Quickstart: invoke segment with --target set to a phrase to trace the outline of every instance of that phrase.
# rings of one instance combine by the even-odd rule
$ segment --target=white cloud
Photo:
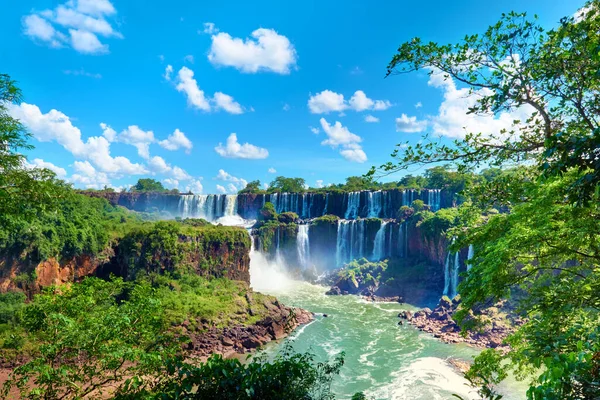
[[[234,194],[235,193],[239,190],[238,189],[234,184],[231,183],[227,185],[227,189],[230,193]]]
[[[321,92],[309,97],[308,106],[311,113],[318,114],[325,114],[331,112],[342,112],[350,109],[359,112],[367,110],[372,110],[376,111],[385,110],[393,105],[387,100],[375,100],[368,98],[366,94],[361,90],[357,90],[352,96],[349,101],[345,100],[343,95],[329,90],[325,90]]]
[[[210,111],[211,108],[208,100],[205,96],[203,91],[199,88],[197,82],[194,78],[194,72],[190,69],[186,67],[182,67],[178,73],[178,81],[176,87],[177,90],[186,94],[188,105],[201,110]]]
[[[110,179],[106,173],[97,171],[88,161],[75,161],[73,165],[76,172],[68,179],[74,183],[81,185],[87,188],[92,188],[99,189],[105,186],[111,186]]]
[[[67,75],[80,76],[88,77],[98,79],[102,78],[102,75],[98,73],[90,73],[86,71],[82,68],[83,69],[75,70],[64,70],[63,73]]]
[[[268,172],[272,174],[275,174],[277,172],[276,169],[271,167],[271,168],[268,169]]]
[[[363,163],[367,161],[367,157],[365,152],[364,152],[360,146],[357,147],[359,148],[352,148],[344,149],[340,151],[340,154],[349,161],[360,163]]]
[[[221,194],[223,194],[227,193],[227,189],[224,186],[217,184],[216,187],[217,192]]]
[[[417,102],[415,105],[415,109],[416,108],[418,109],[422,107],[422,103],[421,102]]]
[[[248,143],[240,144],[237,139],[237,135],[232,132],[228,138],[225,147],[221,142],[215,149],[216,152],[223,157],[228,158],[257,159],[264,159],[268,157],[268,150]]]
[[[56,141],[77,158],[90,161],[102,172],[114,174],[133,175],[147,173],[143,165],[132,163],[129,159],[119,156],[113,158],[110,154],[110,141],[105,137],[89,137],[85,143],[81,137],[81,131],[73,125],[69,117],[58,110],[51,110],[47,113],[43,114],[38,106],[25,103],[18,105],[10,104],[9,109],[12,116],[20,120],[34,136],[38,140],[44,142]]]
[[[167,178],[162,181],[167,188],[172,189],[178,189],[179,187],[180,182],[178,180],[170,178]]]
[[[194,72],[190,69],[184,66],[179,70],[176,82],[176,88],[178,91],[186,94],[188,105],[206,112],[213,111],[223,110],[231,114],[242,114],[244,111],[243,107],[230,96],[221,92],[215,92],[212,98],[207,97],[204,91],[200,89],[197,82],[194,78]],[[173,70],[169,64],[164,75],[167,80],[170,80],[170,74]]]
[[[233,176],[222,169],[220,169],[215,179],[218,180],[222,181],[231,182],[229,188],[231,192],[232,191],[231,189],[232,185],[234,189],[233,191],[237,191],[237,189],[242,189],[246,187],[247,183],[248,182],[244,179]]]
[[[216,109],[222,109],[231,114],[242,114],[243,112],[242,106],[238,103],[230,96],[221,92],[215,92],[213,99]]]
[[[50,162],[47,162],[41,159],[37,158],[30,163],[25,161],[25,166],[28,168],[38,168],[42,169],[44,168],[52,171],[56,174],[56,178],[63,179],[66,177],[67,173],[65,169],[58,166]]]
[[[263,187],[265,191],[266,190],[271,186],[267,183],[263,183]]]
[[[367,122],[372,123],[376,123],[380,121],[379,118],[375,117],[374,116],[369,114],[370,115],[366,115],[364,119],[366,123]]]
[[[207,22],[202,25],[204,26],[203,33],[209,34],[213,34],[218,32],[219,31],[215,26],[215,24],[210,22]]]
[[[192,64],[194,63],[194,56],[192,55],[187,55],[184,57],[184,61],[188,62]]]
[[[245,73],[255,73],[265,71],[288,75],[292,69],[296,68],[296,61],[297,57],[296,50],[287,37],[280,35],[275,30],[260,28],[251,33],[252,38],[234,38],[227,33],[217,31],[214,26],[205,24],[205,32],[211,33],[212,44],[208,56],[209,61],[214,65],[234,67]]]
[[[173,134],[169,135],[167,139],[157,142],[160,146],[168,150],[174,151],[181,148],[185,149],[188,155],[193,147],[192,142],[187,138],[185,134],[178,129],[176,129]]]
[[[313,134],[319,134],[320,130],[320,129],[315,127],[309,126],[310,129]]]
[[[344,110],[348,107],[346,103],[342,94],[339,94],[329,90],[325,90],[313,96],[309,97],[308,106],[311,112],[317,114],[333,112],[338,111],[340,112]]]
[[[418,121],[416,116],[410,117],[403,113],[400,118],[396,118],[396,131],[401,132],[408,132],[412,133],[417,132],[421,132],[425,130],[428,124],[428,121]]]
[[[316,187],[319,188],[323,188],[324,186],[324,181],[322,180],[316,180]]]
[[[191,192],[197,194],[201,194],[203,191],[203,186],[201,182],[202,177],[201,179],[195,179],[190,182],[185,188],[186,192]]]
[[[171,80],[171,76],[173,72],[173,68],[172,65],[169,64],[165,69],[165,72],[163,76],[165,79],[165,80],[169,81]]]
[[[163,158],[158,156],[155,156],[148,160],[148,167],[151,172],[155,174],[159,174],[166,175],[174,179],[180,181],[193,179],[186,171],[179,167],[175,166],[174,167],[167,163]]]
[[[111,2],[107,0],[70,0],[52,9],[47,9],[40,12],[35,12],[26,16],[22,20],[23,30],[26,35],[36,41],[45,43],[54,48],[59,47],[70,46],[77,51],[84,54],[101,54],[108,53],[110,47],[100,41],[99,36],[106,38],[123,38],[121,34],[114,29],[112,25],[106,18],[117,13]]]
[[[32,14],[24,17],[22,22],[25,35],[26,35],[33,39],[48,43],[49,47],[62,47],[65,40],[65,36],[59,32],[56,31],[52,25],[48,21],[36,14]]]
[[[351,132],[338,121],[336,121],[334,125],[330,125],[324,118],[320,119],[321,126],[328,138],[321,142],[322,145],[327,145],[335,149],[340,148],[341,146],[340,154],[349,161],[363,163],[368,160],[366,154],[359,143],[363,140],[361,137]]]
[[[285,111],[289,111],[291,108],[289,104],[285,103],[283,107],[284,112]]]
[[[145,131],[140,128],[136,125],[133,125],[122,131],[116,138],[116,141],[134,146],[138,151],[138,153],[142,158],[147,159],[150,157],[149,150],[149,145],[155,141],[154,135],[152,131]]]
[[[524,106],[510,112],[505,111],[494,115],[490,113],[486,115],[467,114],[469,109],[473,107],[481,97],[493,94],[489,89],[483,88],[470,93],[468,88],[457,88],[453,78],[444,79],[442,73],[435,73],[430,76],[429,85],[440,89],[443,93],[444,99],[439,108],[437,115],[429,118],[429,123],[435,134],[452,138],[464,138],[467,133],[480,133],[484,135],[501,135],[502,130],[512,130],[514,120],[525,121],[534,110],[529,106]]]
[[[69,29],[71,40],[72,47],[80,53],[95,54],[108,53],[108,45],[102,44],[96,35],[90,32],[82,30],[73,29]]]

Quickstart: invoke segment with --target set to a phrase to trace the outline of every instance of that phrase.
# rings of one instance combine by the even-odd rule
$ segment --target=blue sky
[[[562,16],[573,14],[584,1],[537,0],[492,2],[316,1],[291,2],[261,1],[197,2],[174,0],[167,2],[131,0],[10,1],[0,15],[0,71],[17,80],[24,93],[24,104],[11,110],[32,131],[35,150],[28,153],[29,164],[51,167],[77,187],[127,186],[149,175],[171,187],[205,193],[232,192],[254,178],[268,183],[277,175],[304,177],[310,186],[343,182],[347,176],[364,174],[371,166],[387,162],[396,142],[417,141],[426,130],[449,138],[460,137],[463,126],[478,130],[499,129],[511,115],[499,116],[493,121],[466,118],[462,112],[468,104],[459,86],[417,73],[384,79],[385,68],[399,44],[416,36],[439,42],[456,42],[466,34],[481,32],[503,13],[513,10],[538,14],[543,25],[553,27]]]

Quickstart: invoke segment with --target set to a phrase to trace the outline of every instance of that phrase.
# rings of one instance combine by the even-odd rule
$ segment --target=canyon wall
[[[181,271],[192,272],[205,277],[224,277],[250,283],[249,266],[250,240],[246,231],[241,228],[212,226],[195,229],[181,229],[181,224],[171,221],[147,225],[133,230],[117,240],[100,254],[94,255],[83,254],[69,259],[61,259],[51,258],[37,262],[29,261],[21,255],[4,254],[0,259],[0,291],[19,289],[31,294],[37,293],[44,287],[77,281],[87,276],[96,276],[108,278],[111,274],[125,278],[134,278],[139,271],[160,273]]]

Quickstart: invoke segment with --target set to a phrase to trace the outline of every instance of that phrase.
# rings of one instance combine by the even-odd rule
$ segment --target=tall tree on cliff
[[[33,148],[28,142],[30,135],[19,121],[11,116],[9,112],[10,108],[21,101],[21,92],[12,79],[7,74],[0,74],[0,226],[6,228],[21,219],[29,219],[41,211],[54,207],[59,197],[66,195],[62,189],[66,186],[59,181],[55,180],[55,174],[48,169],[32,168],[28,167],[25,156],[20,151]],[[0,229],[0,237],[2,233]]]
[[[416,164],[451,162],[464,171],[483,166],[501,167],[525,163],[525,167],[476,185],[468,191],[473,201],[461,208],[467,222],[450,233],[458,237],[455,248],[473,244],[476,249],[471,268],[460,285],[462,308],[457,317],[464,327],[474,322],[470,311],[482,304],[508,297],[515,292],[525,293],[519,304],[528,321],[508,341],[512,349],[505,355],[487,351],[478,357],[468,376],[486,388],[504,378],[507,367],[523,376],[534,377],[527,396],[534,399],[600,398],[600,212],[599,202],[600,174],[600,1],[593,0],[572,16],[563,18],[557,28],[548,31],[524,14],[508,13],[482,35],[468,35],[457,45],[441,45],[416,38],[401,45],[388,67],[388,76],[426,69],[439,83],[464,86],[475,99],[467,114],[492,116],[517,111],[519,115],[510,128],[489,134],[470,131],[450,145],[426,135],[423,141],[415,145],[402,144],[392,153],[393,161],[371,170],[371,175],[392,173]],[[487,213],[493,207],[502,207],[510,212],[501,214]],[[492,391],[481,391],[485,396],[492,397]]]

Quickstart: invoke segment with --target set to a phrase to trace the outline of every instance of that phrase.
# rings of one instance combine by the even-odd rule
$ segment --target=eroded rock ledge
[[[184,322],[181,333],[191,339],[187,349],[193,357],[206,358],[214,353],[229,357],[250,352],[274,340],[282,339],[289,335],[298,327],[308,323],[314,319],[313,313],[300,308],[287,307],[275,300],[265,305],[269,308],[269,315],[253,325],[236,325],[225,327],[218,327],[212,326],[205,321],[200,321],[199,332],[192,332],[188,330],[189,322]]]
[[[444,296],[440,301],[437,307],[433,310],[425,308],[414,313],[407,311],[403,311],[398,314],[401,319],[400,324],[406,321],[422,331],[430,333],[435,337],[447,343],[465,343],[476,347],[487,348],[496,348],[500,350],[507,350],[508,346],[504,342],[507,336],[514,332],[518,326],[522,325],[524,321],[506,309],[505,303],[498,303],[493,306],[478,311],[478,315],[485,324],[479,331],[472,331],[462,334],[460,328],[453,318],[460,303],[459,299],[450,300]]]

